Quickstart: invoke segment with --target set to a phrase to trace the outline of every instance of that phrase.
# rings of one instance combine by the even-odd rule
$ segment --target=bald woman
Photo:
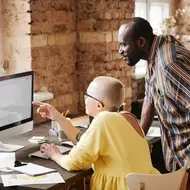
[[[158,173],[158,171],[152,167],[149,149],[146,139],[143,132],[136,131],[128,120],[122,115],[114,111],[120,107],[124,101],[125,95],[125,90],[123,84],[118,80],[114,78],[101,76],[94,79],[90,84],[84,96],[86,113],[94,118],[88,129],[82,136],[80,140],[68,155],[62,155],[54,144],[43,144],[40,149],[43,153],[62,167],[69,171],[78,170],[85,168],[91,165],[94,171],[91,181],[91,190],[100,190],[104,189],[109,190],[122,190],[127,189],[126,175],[129,173],[138,173],[151,174]],[[79,132],[71,123],[54,108],[50,104],[35,102],[33,103],[39,105],[38,112],[43,116],[57,121],[60,125],[64,126],[63,129],[71,140],[76,143],[76,136]]]

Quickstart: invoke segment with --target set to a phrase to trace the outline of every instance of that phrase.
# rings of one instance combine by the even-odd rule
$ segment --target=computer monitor
[[[29,72],[26,72],[14,74],[3,76],[0,77],[0,132],[0,141],[32,130],[33,128],[33,111],[32,107],[33,95],[33,72],[31,71],[27,71]]]

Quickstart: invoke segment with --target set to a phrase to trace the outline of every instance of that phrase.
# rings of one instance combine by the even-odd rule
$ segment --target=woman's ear
[[[99,102],[97,102],[97,107],[100,112],[103,108],[102,104]]]

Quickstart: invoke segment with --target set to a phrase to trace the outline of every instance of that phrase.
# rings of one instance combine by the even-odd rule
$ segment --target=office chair
[[[186,190],[187,183],[188,177],[187,168],[185,167],[182,168],[174,172],[165,174],[136,174],[134,173],[128,174],[126,178],[129,190]]]

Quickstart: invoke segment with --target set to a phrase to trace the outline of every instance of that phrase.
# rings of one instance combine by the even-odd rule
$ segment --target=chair
[[[129,190],[186,190],[187,181],[188,177],[188,173],[186,171],[186,167],[184,167],[174,172],[165,174],[138,174],[132,173],[128,174],[126,178]]]
[[[83,115],[85,116],[81,116],[73,118],[71,120],[72,125],[76,126],[80,126],[86,128],[87,128],[90,123],[89,116],[87,115]]]

